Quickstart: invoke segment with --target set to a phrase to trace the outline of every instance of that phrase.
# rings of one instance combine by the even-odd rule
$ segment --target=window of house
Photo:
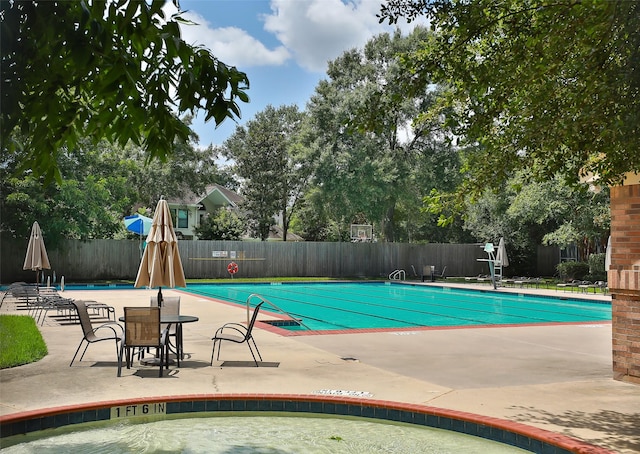
[[[184,209],[171,209],[171,214],[174,226],[174,228],[188,228],[188,210]]]
[[[188,210],[184,209],[178,209],[177,212],[177,228],[188,228]]]

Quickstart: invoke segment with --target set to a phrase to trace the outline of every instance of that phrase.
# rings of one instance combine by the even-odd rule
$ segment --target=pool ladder
[[[401,269],[397,269],[390,273],[389,276],[389,280],[406,280],[406,274],[405,270]]]
[[[285,315],[300,325],[311,331],[311,328],[310,328],[300,320],[295,318],[290,314],[279,307],[265,298],[258,294],[252,294],[246,299],[247,313],[247,327],[250,322],[250,316],[251,300],[256,298],[263,302],[267,304],[277,311]]]

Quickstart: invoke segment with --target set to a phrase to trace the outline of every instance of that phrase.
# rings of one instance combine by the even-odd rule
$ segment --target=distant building
[[[170,208],[175,230],[178,237],[182,239],[197,239],[194,229],[200,225],[205,216],[215,213],[220,208],[229,208],[235,211],[239,211],[239,205],[245,200],[242,196],[218,184],[213,184],[206,187],[204,193],[199,195],[191,194],[179,199],[168,199],[167,201]]]
[[[241,215],[241,205],[244,200],[242,196],[218,184],[213,184],[206,187],[204,193],[199,195],[191,194],[181,198],[167,199],[171,213],[175,231],[179,239],[196,240],[195,228],[201,225],[202,221],[207,215],[212,214],[221,208],[227,208]],[[269,240],[283,240],[281,221],[272,227]],[[287,241],[305,241],[300,237],[289,232],[287,236]],[[242,237],[247,240],[255,240],[247,234]]]

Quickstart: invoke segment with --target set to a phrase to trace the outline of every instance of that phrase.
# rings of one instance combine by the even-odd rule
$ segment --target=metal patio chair
[[[168,369],[168,365],[167,330],[161,330],[160,321],[160,308],[156,307],[124,307],[125,326],[124,330],[125,334],[124,340],[121,344],[121,350],[118,368],[118,376],[121,376],[122,359],[126,354],[126,366],[128,370],[132,364],[132,355],[137,347],[140,351],[149,348],[156,348],[158,353],[159,372],[159,376],[162,377],[164,367]]]
[[[71,303],[75,307],[78,318],[83,331],[83,337],[75,353],[69,366],[71,367],[77,356],[77,355],[84,344],[84,349],[80,357],[79,361],[81,361],[85,354],[89,344],[104,341],[111,340],[115,341],[116,347],[116,355],[118,359],[118,364],[121,364],[121,356],[122,351],[119,344],[123,340],[124,334],[122,326],[116,322],[112,321],[107,322],[94,327],[87,309],[85,301],[80,300],[76,300]],[[96,334],[101,330],[108,333],[105,335],[100,335]]]
[[[256,352],[261,362],[262,358],[253,337],[252,333],[258,314],[263,302],[260,302],[255,308],[251,320],[247,326],[239,323],[228,323],[219,328],[212,339],[213,341],[213,346],[211,360],[210,364],[212,365],[217,343],[218,345],[218,354],[216,359],[219,359],[222,341],[226,341],[233,342],[238,344],[245,343],[247,344],[254,360],[256,367],[259,367],[259,363],[256,359]]]
[[[161,315],[180,315],[180,296],[163,296],[162,301],[162,307],[160,305]],[[180,359],[183,359],[183,351],[178,351],[180,347],[177,341],[178,335],[178,324],[165,324],[167,323],[161,325],[161,330],[168,329],[168,339],[169,341],[175,349],[177,354],[181,355]],[[150,300],[151,307],[158,307],[158,300],[157,296],[153,296]]]

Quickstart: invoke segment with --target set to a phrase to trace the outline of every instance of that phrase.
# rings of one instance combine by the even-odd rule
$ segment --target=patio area
[[[41,330],[50,353],[37,363],[0,371],[0,416],[37,409],[119,399],[182,395],[247,393],[316,395],[320,394],[367,395],[372,399],[426,405],[468,412],[525,424],[569,436],[622,453],[640,452],[640,387],[611,379],[611,323],[492,328],[438,329],[289,337],[278,334],[258,323],[254,335],[265,362],[276,363],[276,367],[254,367],[247,345],[225,344],[220,360],[248,362],[246,367],[227,367],[216,361],[211,367],[211,337],[223,323],[246,321],[246,310],[174,290],[162,290],[166,296],[180,295],[181,313],[198,316],[199,321],[184,326],[184,347],[186,355],[179,368],[172,365],[164,377],[158,379],[156,366],[124,369],[122,378],[116,378],[117,364],[112,342],[91,344],[82,362],[69,363],[82,337],[80,326],[63,324],[48,316]],[[113,306],[119,318],[125,306],[145,306],[158,290],[131,290],[75,290],[63,292],[67,298],[95,300]],[[2,313],[21,313],[9,305],[2,307]],[[555,292],[530,288],[530,292]],[[499,291],[524,291],[520,289],[503,289]],[[267,311],[260,318],[272,318]]]

